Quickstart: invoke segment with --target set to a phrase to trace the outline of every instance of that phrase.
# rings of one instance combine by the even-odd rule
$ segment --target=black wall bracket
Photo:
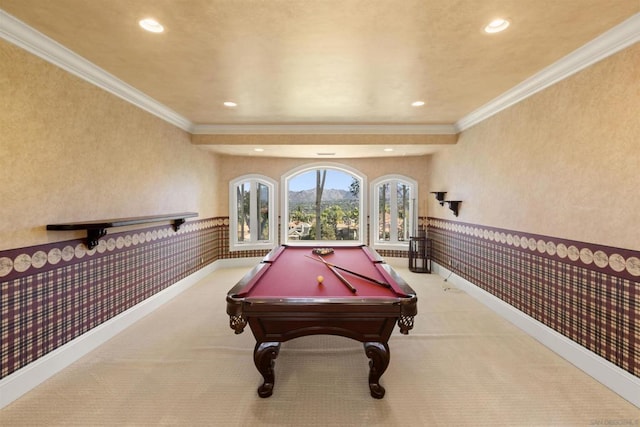
[[[431,192],[431,194],[434,194],[436,198],[436,200],[441,204],[439,205],[443,206],[445,201],[445,196],[447,192]]]
[[[462,201],[458,200],[446,200],[445,202],[449,205],[449,209],[453,212],[454,216],[458,217],[459,208]]]

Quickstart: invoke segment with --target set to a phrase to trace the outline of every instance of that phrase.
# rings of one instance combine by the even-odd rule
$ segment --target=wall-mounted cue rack
[[[436,199],[443,207],[445,203],[448,204],[449,208],[457,218],[459,212],[460,204],[463,202],[459,200],[445,200],[447,192],[442,191],[430,192],[435,195]]]
[[[86,244],[88,249],[90,250],[97,246],[100,238],[106,236],[108,228],[120,227],[132,225],[166,221],[173,221],[173,227],[175,231],[178,231],[181,225],[185,222],[186,218],[197,217],[199,213],[191,212],[178,213],[149,216],[110,219],[71,223],[59,224],[50,224],[46,226],[47,230],[61,231],[80,230],[87,230],[87,239]]]

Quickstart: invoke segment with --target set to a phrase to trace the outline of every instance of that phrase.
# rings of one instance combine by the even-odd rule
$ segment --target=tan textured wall
[[[463,200],[459,217],[455,218],[446,207],[441,207],[430,197],[428,209],[431,216],[637,250],[640,246],[638,223],[640,215],[640,45],[636,44],[527,99],[462,133],[456,146],[443,149],[429,158],[430,191],[448,191],[447,198]]]
[[[122,100],[0,39],[0,170],[0,250],[74,238],[83,235],[75,232],[46,232],[46,224],[189,211],[198,211],[201,218],[223,214],[214,210],[218,196],[217,157],[190,144],[189,134]]]
[[[293,169],[306,165],[316,164],[321,162],[344,165],[358,170],[367,176],[368,183],[382,176],[392,174],[400,174],[412,178],[418,182],[419,200],[424,201],[426,197],[425,193],[428,187],[427,180],[426,156],[401,157],[391,158],[339,159],[298,159],[276,158],[244,157],[223,156],[221,161],[220,178],[222,187],[220,191],[224,191],[225,197],[221,197],[216,210],[228,212],[228,185],[229,181],[239,176],[247,174],[260,174],[265,175],[275,180],[280,184],[281,176]],[[424,203],[420,203],[421,210]]]

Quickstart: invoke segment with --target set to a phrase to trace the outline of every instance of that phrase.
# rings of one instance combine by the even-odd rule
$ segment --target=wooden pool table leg
[[[364,345],[365,353],[370,360],[369,363],[370,368],[369,379],[369,384],[371,396],[375,398],[380,399],[384,397],[385,393],[384,387],[379,384],[379,379],[386,370],[389,364],[390,358],[389,348],[386,343],[376,342],[365,342]]]
[[[281,343],[277,342],[257,342],[254,351],[254,362],[258,370],[264,378],[264,382],[258,389],[258,393],[260,397],[265,398],[272,395],[274,384],[274,370],[275,360],[279,353]]]

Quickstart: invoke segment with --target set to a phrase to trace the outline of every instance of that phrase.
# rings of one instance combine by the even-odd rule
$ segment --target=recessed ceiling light
[[[500,32],[504,30],[509,27],[510,23],[507,19],[500,18],[492,20],[486,27],[485,25],[484,31],[487,33],[495,33]]]
[[[425,102],[423,101],[416,101],[411,104],[411,105],[415,107],[424,106],[425,104]]]
[[[387,152],[391,152],[395,150],[392,148],[384,148],[383,151]]]
[[[263,152],[266,151],[262,148],[254,148],[254,151],[257,152]]]
[[[223,103],[224,106],[232,108],[237,106],[237,103],[229,101],[227,101]]]
[[[164,31],[164,27],[159,23],[155,20],[150,18],[146,18],[139,21],[139,25],[144,29],[150,32],[156,33],[160,33]]]

